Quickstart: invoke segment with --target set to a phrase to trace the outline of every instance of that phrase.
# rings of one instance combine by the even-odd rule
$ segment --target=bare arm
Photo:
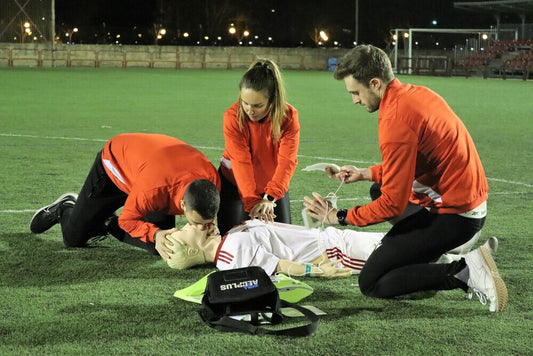
[[[368,181],[372,179],[372,174],[370,168],[363,168],[361,169],[354,166],[340,166],[340,171],[336,171],[336,170],[329,167],[326,168],[326,172],[331,179],[342,181],[345,183],[350,183],[360,181]]]
[[[319,265],[300,263],[281,259],[278,263],[276,270],[276,272],[284,273],[290,276],[307,276],[314,277],[337,278],[343,278],[351,276],[352,272],[349,268],[336,268],[338,261],[328,261]]]

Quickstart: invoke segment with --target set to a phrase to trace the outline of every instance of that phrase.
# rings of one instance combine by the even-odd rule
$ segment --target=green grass
[[[108,238],[93,249],[64,249],[58,225],[42,235],[30,235],[28,224],[34,210],[54,200],[63,191],[79,191],[97,152],[110,137],[123,132],[167,133],[202,149],[217,167],[223,144],[221,115],[235,101],[241,71],[114,69],[1,69],[0,129],[0,355],[100,355],[104,354],[173,355],[279,354],[284,355],[385,355],[532,354],[533,315],[531,266],[533,246],[531,217],[533,184],[532,83],[524,81],[418,77],[401,77],[401,81],[427,85],[441,94],[464,121],[473,136],[490,182],[489,216],[481,237],[498,236],[501,244],[496,259],[509,291],[509,305],[500,315],[494,315],[476,301],[467,301],[461,291],[442,291],[431,298],[382,300],[363,297],[356,286],[357,278],[335,280],[305,279],[316,291],[300,304],[315,305],[326,312],[315,335],[305,338],[258,337],[217,332],[202,324],[196,312],[199,306],[172,297],[175,290],[188,286],[212,270],[207,266],[179,272],[169,269],[162,260]],[[327,161],[365,166],[381,160],[377,144],[377,116],[353,105],[341,82],[332,79],[331,73],[287,71],[284,75],[290,102],[299,109],[302,129],[298,168],[291,185],[293,223],[301,224],[302,197],[316,191],[325,194],[336,190],[338,185],[318,172],[301,172],[306,165]],[[369,183],[361,183],[340,189],[341,208],[367,203]],[[365,229],[369,231],[385,231],[390,226],[382,224]]]

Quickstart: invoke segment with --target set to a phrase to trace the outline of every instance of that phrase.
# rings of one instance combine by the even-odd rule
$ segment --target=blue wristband
[[[310,277],[311,275],[311,271],[312,265],[308,264],[306,266],[305,275],[306,277]]]

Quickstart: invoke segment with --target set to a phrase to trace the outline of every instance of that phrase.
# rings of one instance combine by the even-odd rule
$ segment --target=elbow
[[[401,216],[404,212],[407,206],[407,201],[403,202],[404,203],[399,203],[392,200],[388,200],[384,199],[383,204],[384,219],[388,220]]]
[[[402,215],[405,210],[405,207],[407,206],[392,206],[389,211],[388,218],[390,219],[398,217]]]

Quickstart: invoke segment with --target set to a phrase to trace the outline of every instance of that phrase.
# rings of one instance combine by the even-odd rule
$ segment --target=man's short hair
[[[216,186],[214,183],[206,179],[196,179],[189,184],[185,191],[183,199],[187,207],[197,212],[203,219],[214,219],[218,211],[220,203],[220,196]]]
[[[350,75],[359,82],[369,88],[371,78],[381,78],[387,84],[395,78],[390,60],[386,53],[382,50],[372,45],[359,45],[351,50],[340,59],[334,73],[334,79],[341,80]]]

